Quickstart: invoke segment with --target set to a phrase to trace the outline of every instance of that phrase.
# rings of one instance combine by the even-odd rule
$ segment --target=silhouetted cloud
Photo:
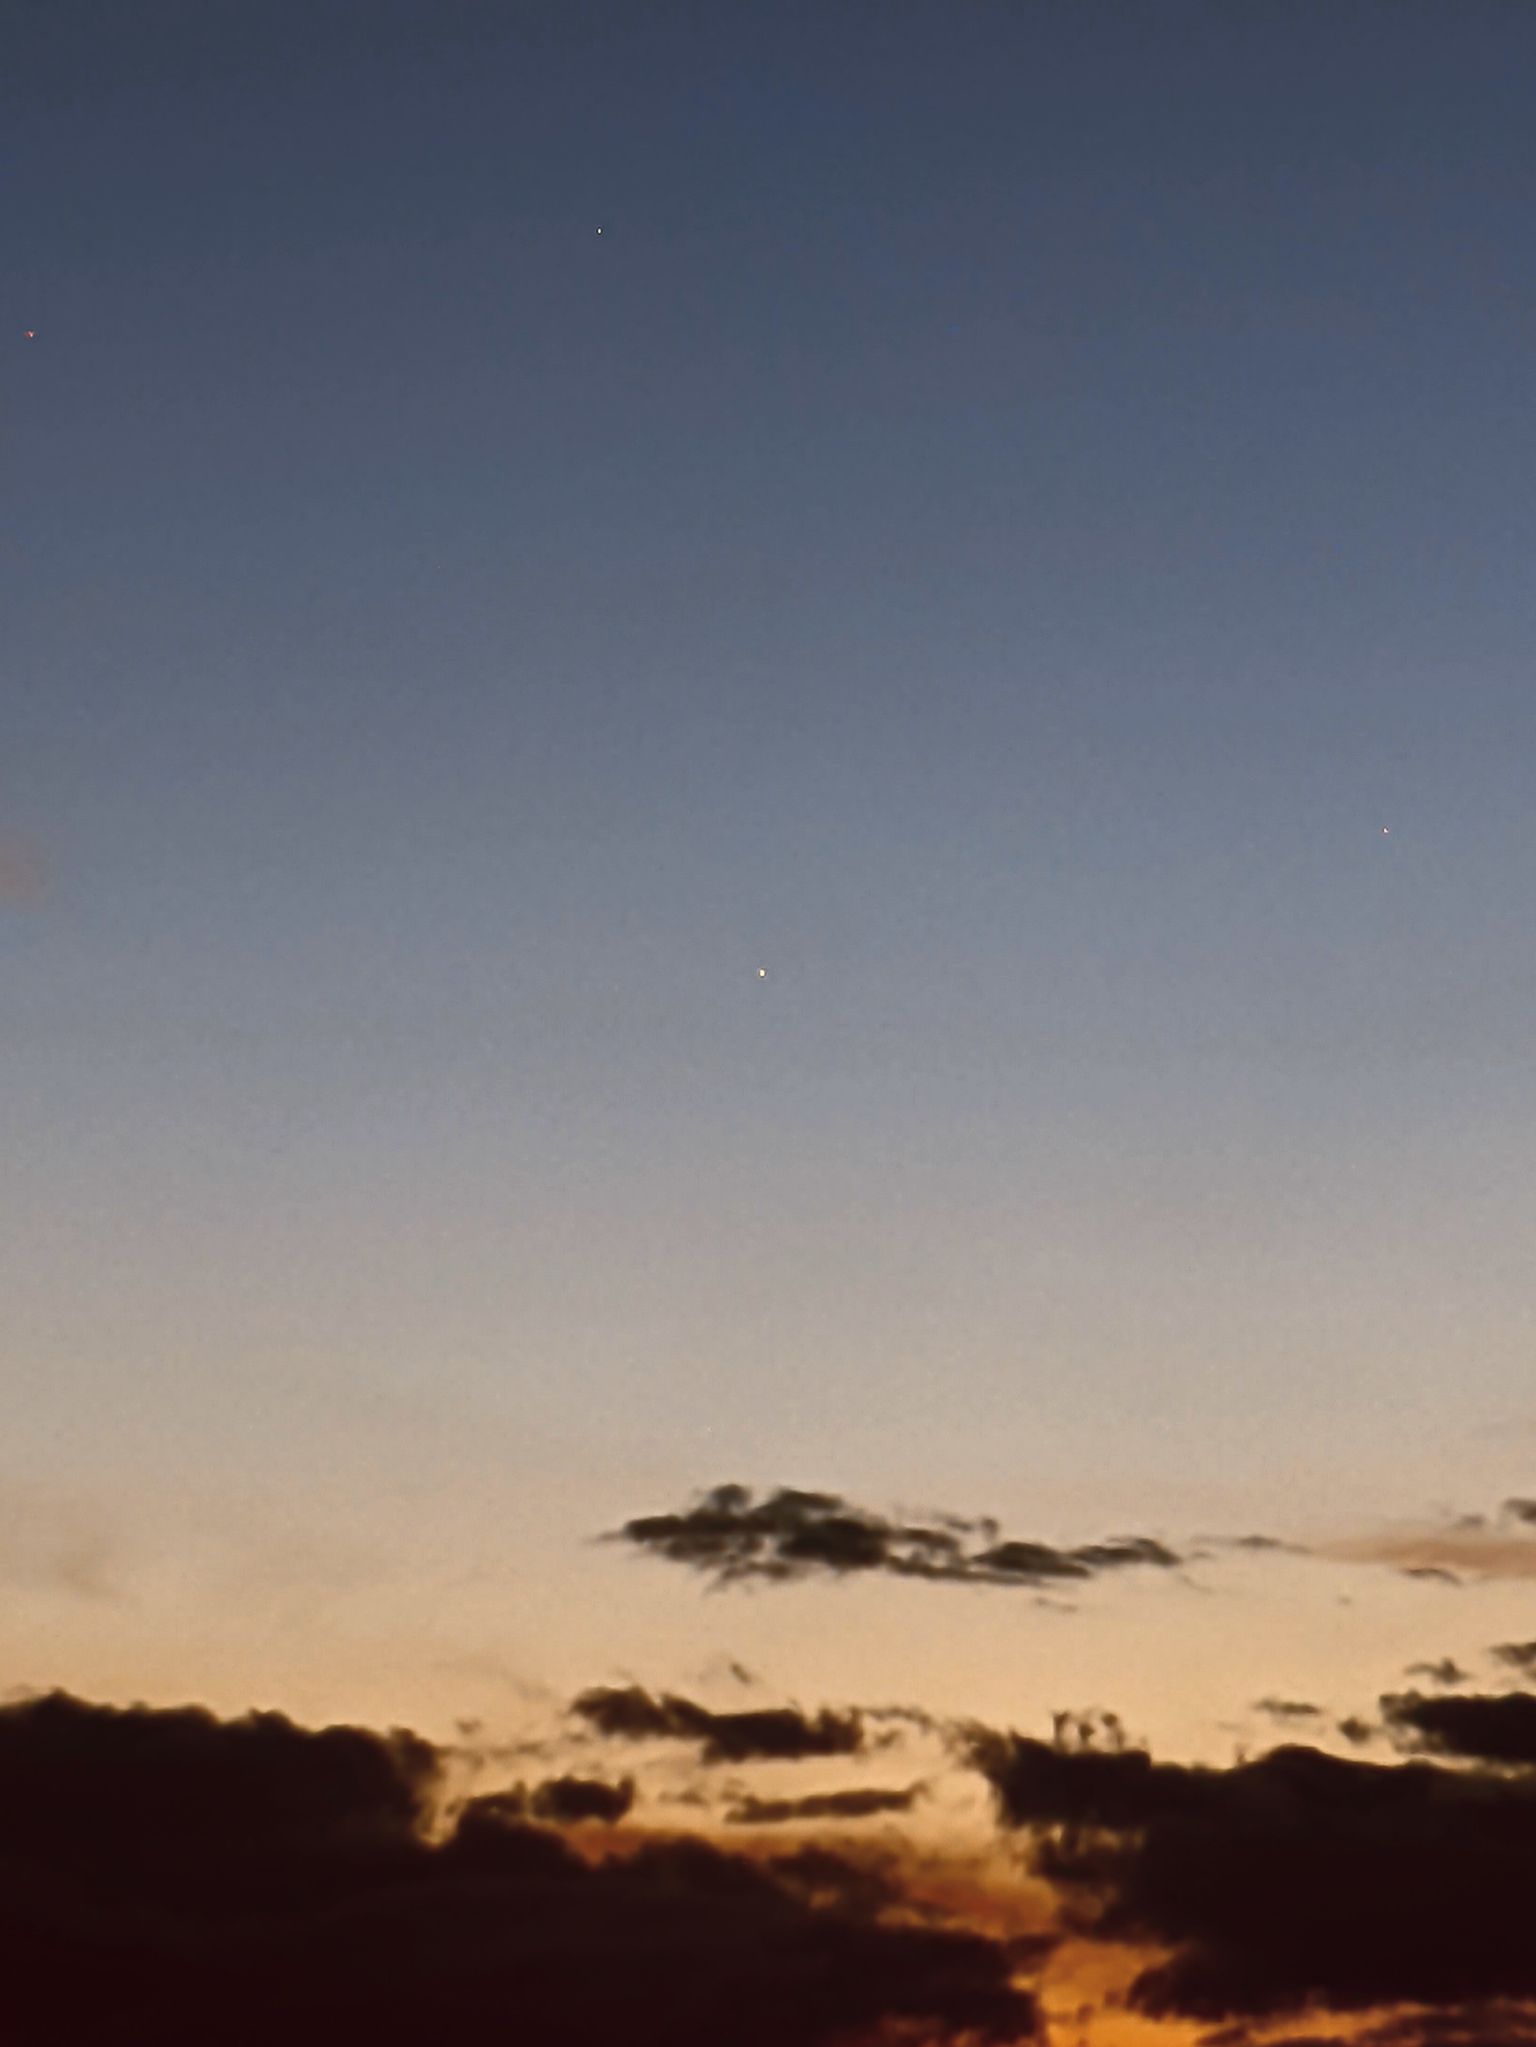
[[[757,1825],[834,1819],[846,1821],[910,1811],[921,1791],[920,1784],[903,1789],[857,1788],[796,1798],[770,1799],[744,1795],[726,1812],[730,1824]]]
[[[1536,1671],[1536,1640],[1522,1643],[1508,1642],[1494,1646],[1490,1652],[1497,1659],[1522,1672]]]
[[[1484,2000],[1441,2011],[1419,2008],[1342,2035],[1316,2033],[1276,2035],[1267,2031],[1262,2035],[1263,2047],[1531,2047],[1536,2041],[1536,2008],[1508,2001]],[[1197,2047],[1249,2047],[1256,2037],[1247,2025],[1233,2025],[1203,2035]]]
[[[1426,1696],[1412,1693],[1384,1697],[1381,1704],[1389,1729],[1416,1746],[1440,1754],[1502,1765],[1536,1766],[1536,1697],[1527,1694]]]
[[[563,1824],[592,1820],[614,1823],[622,1819],[632,1808],[635,1796],[634,1780],[626,1779],[619,1784],[568,1775],[546,1781],[535,1788],[529,1798],[529,1811],[533,1817]]]
[[[1118,1537],[1069,1549],[1033,1541],[1001,1538],[997,1523],[987,1518],[934,1517],[938,1525],[893,1520],[852,1505],[838,1495],[781,1488],[758,1500],[744,1485],[717,1485],[684,1512],[639,1517],[626,1522],[615,1538],[702,1572],[722,1584],[753,1578],[782,1582],[814,1575],[877,1572],[932,1581],[1036,1587],[1087,1578],[1131,1564],[1173,1567],[1183,1560],[1149,1536]]]
[[[1536,1860],[1536,1778],[1477,1768],[1447,1768],[1422,1760],[1375,1765],[1293,1745],[1226,1769],[1158,1763],[1144,1751],[1065,1750],[1027,1737],[972,1730],[971,1756],[992,1785],[1002,1823],[1028,1833],[1031,1866],[1064,1893],[1072,1923],[1089,1936],[1157,1945],[1169,1951],[1135,1978],[1129,2001],[1143,2013],[1207,2019],[1273,2017],[1317,2007],[1351,2010],[1410,2003],[1452,2008],[1472,2001],[1536,1997],[1536,1944],[1529,1935],[1529,1882]]]
[[[1311,1720],[1320,1717],[1322,1709],[1315,1704],[1272,1696],[1255,1701],[1255,1709],[1281,1721]]]
[[[1034,2001],[1012,1981],[1017,1959],[1005,1943],[900,1916],[891,1886],[828,1851],[762,1862],[689,1838],[643,1840],[595,1861],[522,1816],[517,1795],[472,1799],[438,1839],[425,1826],[441,1785],[437,1753],[416,1737],[341,1727],[310,1733],[271,1713],[225,1724],[200,1711],[111,1710],[57,1694],[0,1709],[0,1962],[7,2047],[272,2047],[329,2047],[346,2039],[393,2047],[439,2039],[470,2047],[536,2039],[541,2047],[783,2047],[826,2047],[901,2031],[943,2043],[1028,2041],[1038,2029]]]
[[[811,1716],[791,1707],[753,1709],[720,1713],[673,1694],[653,1695],[640,1686],[592,1688],[577,1696],[569,1710],[606,1736],[623,1739],[668,1739],[698,1742],[703,1761],[739,1763],[751,1760],[785,1760],[858,1754],[865,1745],[863,1717],[855,1709],[841,1712],[825,1709]]]
[[[1465,1682],[1469,1674],[1465,1671],[1448,1655],[1436,1660],[1417,1662],[1407,1667],[1405,1674],[1411,1676],[1422,1676],[1437,1684],[1451,1686]]]
[[[615,1825],[629,1813],[635,1802],[635,1785],[631,1778],[616,1784],[600,1779],[566,1775],[530,1787],[521,1783],[461,1804],[459,1811],[475,1802],[482,1815],[493,1810],[507,1820],[538,1819],[565,1827],[595,1820]]]

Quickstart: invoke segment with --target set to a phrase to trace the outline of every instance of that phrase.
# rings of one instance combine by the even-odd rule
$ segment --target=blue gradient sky
[[[302,1590],[314,1559],[402,1543],[452,1571],[493,1573],[726,1475],[996,1511],[1044,1535],[1397,1514],[1529,1488],[1532,1338],[1533,396],[1536,15],[1508,4],[648,5],[56,2],[19,8],[7,32],[3,456],[8,506],[0,775],[1,1289],[10,1477],[116,1557],[181,1499],[207,1498],[159,1555],[170,1577],[241,1515]],[[547,1585],[519,1623],[528,1662],[563,1619]],[[176,1578],[180,1640],[228,1596]]]

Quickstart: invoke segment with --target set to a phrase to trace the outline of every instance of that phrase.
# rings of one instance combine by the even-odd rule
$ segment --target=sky
[[[772,0],[16,0],[0,65],[0,467],[6,495],[0,682],[0,1206],[0,1669],[20,1688],[0,1778],[50,1732],[35,1696],[63,1687],[70,1741],[154,1746],[174,1776],[191,1705],[217,1714],[238,1776],[254,1709],[293,1716],[261,1769],[305,1771],[303,1728],[345,1721],[427,1891],[464,1846],[418,1838],[426,1779],[537,1740],[560,1768],[613,1736],[570,1704],[604,1685],[713,1711],[914,1709],[901,1737],[948,1786],[925,1853],[981,1856],[995,1906],[1003,1843],[1065,1817],[1006,1741],[1053,1741],[1053,1712],[1108,1711],[1189,1779],[1218,1831],[1288,1731],[1348,1768],[1426,1743],[1466,1798],[1494,1797],[1510,1758],[1389,1705],[1422,1659],[1512,1699],[1536,1559],[1532,1351],[1533,383],[1536,17],[1512,0]],[[621,1945],[668,1797],[725,1840],[697,1723],[666,1717],[594,1883]],[[1139,1990],[1103,2037],[1184,2039],[1192,2013],[1257,2024],[1248,1950],[1220,1989]],[[1218,1933],[1160,1906],[1126,1847],[1108,1921],[1065,1973],[1093,1982],[1113,1926],[1212,1956]],[[1478,1998],[1536,1999],[1536,1979],[1491,1964],[1426,1997],[1465,2047]],[[1381,2037],[1427,1982],[1355,1996],[1324,1956],[1314,1977]],[[1035,2026],[989,1977],[988,2038]],[[529,1790],[519,1841],[571,1817]],[[777,1873],[764,1911],[820,1912]],[[434,1749],[404,1759],[371,1731],[400,1724]]]

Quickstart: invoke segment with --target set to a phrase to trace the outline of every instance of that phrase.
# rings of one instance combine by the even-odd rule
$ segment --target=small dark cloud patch
[[[683,1512],[638,1517],[627,1522],[614,1538],[701,1572],[721,1585],[752,1579],[785,1582],[817,1575],[843,1576],[872,1572],[939,1582],[1039,1587],[1088,1578],[1130,1565],[1175,1566],[1183,1560],[1153,1537],[1120,1537],[1067,1549],[1039,1542],[1002,1538],[997,1523],[985,1517],[969,1521],[945,1514],[924,1522],[891,1519],[858,1507],[833,1494],[781,1488],[759,1499],[744,1485],[717,1485]]]
[[[311,1733],[273,1714],[225,1723],[204,1712],[115,1711],[56,1694],[0,1708],[0,1958],[6,2047],[329,2047],[348,2039],[379,2047],[536,2041],[543,2047],[784,2047],[917,2038],[945,2047],[1026,2042],[1039,2035],[1035,2002],[1016,1985],[1009,1944],[904,1914],[895,1875],[873,1875],[827,1849],[764,1863],[690,1837],[644,1841],[598,1860],[577,1853],[557,1828],[530,1824],[519,1793],[471,1799],[436,1837],[427,1823],[442,1782],[438,1754],[418,1738],[342,1727]],[[585,1779],[534,1792],[567,1807],[591,1798]]]
[[[1523,1693],[1426,1697],[1417,1693],[1385,1696],[1381,1703],[1387,1726],[1408,1744],[1433,1753],[1490,1764],[1520,1767],[1536,1766],[1536,1696]]]
[[[534,1818],[564,1824],[593,1820],[616,1824],[629,1813],[635,1801],[635,1786],[632,1778],[617,1783],[566,1775],[541,1783],[529,1794],[528,1811]]]
[[[1449,1768],[1423,1758],[1380,1765],[1293,1745],[1225,1769],[1157,1762],[1145,1751],[1069,1750],[1027,1737],[972,1730],[971,1758],[992,1786],[1001,1823],[1025,1838],[1030,1867],[1062,1893],[1069,1924],[1088,1937],[1153,1945],[1165,1952],[1133,1980],[1130,2006],[1149,2016],[1265,2022],[1325,2010],[1357,2012],[1413,2004],[1451,2012],[1475,2002],[1536,1999],[1536,1948],[1529,1926],[1529,1884],[1536,1861],[1536,1775],[1476,1766]],[[1486,1721],[1474,1731],[1480,1752],[1514,1747],[1513,1738],[1495,1743]],[[1475,1735],[1463,1728],[1456,1737],[1468,1749]]]
[[[1349,1715],[1337,1723],[1337,1731],[1346,1740],[1356,1746],[1366,1745],[1375,1738],[1379,1730],[1377,1726],[1358,1715]]]
[[[1407,1667],[1405,1674],[1409,1676],[1420,1676],[1436,1684],[1449,1687],[1464,1683],[1469,1675],[1448,1655],[1437,1660],[1417,1662]]]
[[[1536,1672],[1536,1641],[1520,1643],[1511,1642],[1495,1645],[1490,1652],[1494,1658],[1523,1673]]]
[[[1536,1498],[1515,1496],[1505,1499],[1501,1505],[1500,1512],[1504,1518],[1525,1525],[1536,1526]]]
[[[856,1788],[795,1798],[765,1799],[747,1795],[739,1799],[726,1813],[727,1822],[736,1825],[769,1825],[832,1820],[847,1821],[910,1811],[923,1788],[919,1785],[903,1788]]]
[[[1255,1702],[1255,1709],[1279,1721],[1286,1722],[1309,1721],[1321,1717],[1322,1708],[1309,1702],[1270,1696]]]
[[[607,1737],[630,1740],[661,1739],[697,1742],[704,1762],[733,1763],[857,1755],[867,1740],[863,1716],[855,1710],[806,1713],[791,1707],[754,1709],[720,1713],[674,1694],[653,1694],[639,1686],[590,1688],[573,1700],[570,1712]]]
[[[1458,1588],[1463,1582],[1457,1573],[1443,1566],[1437,1565],[1415,1565],[1402,1567],[1400,1575],[1411,1579],[1441,1583]]]

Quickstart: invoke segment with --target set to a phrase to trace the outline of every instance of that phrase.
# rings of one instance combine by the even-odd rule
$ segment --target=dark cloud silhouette
[[[1422,1676],[1437,1684],[1451,1686],[1465,1682],[1469,1674],[1458,1665],[1453,1658],[1446,1656],[1437,1660],[1417,1662],[1407,1667],[1405,1674],[1411,1676]]]
[[[1511,1497],[1504,1500],[1501,1504],[1500,1512],[1504,1517],[1526,1525],[1536,1525],[1536,1500],[1528,1497]]]
[[[898,1914],[891,1885],[822,1848],[809,1859],[751,1860],[691,1838],[638,1840],[630,1852],[583,1857],[555,1830],[527,1822],[518,1795],[472,1799],[438,1835],[426,1824],[441,1784],[436,1753],[414,1736],[341,1728],[309,1733],[272,1714],[224,1724],[203,1712],[114,1711],[56,1694],[0,1708],[0,1958],[6,2047],[200,2047],[313,2047],[353,2039],[384,2047],[442,2038],[469,2047],[536,2039],[542,2047],[780,2047],[788,2039],[814,2047],[914,2034],[937,2043],[1028,2041],[1038,2030],[1034,2001],[1013,1983],[1016,1961],[1006,1944]]]
[[[1532,2047],[1536,2040],[1536,2008],[1506,2001],[1482,2001],[1443,2011],[1415,2009],[1343,2035],[1315,2033],[1278,2035],[1265,2031],[1262,2047]],[[1249,2047],[1256,2037],[1246,2025],[1226,2026],[1202,2036],[1197,2047]]]
[[[996,1522],[935,1516],[936,1525],[895,1521],[852,1505],[838,1495],[781,1488],[758,1500],[744,1485],[717,1485],[686,1511],[630,1519],[614,1538],[698,1570],[722,1585],[752,1578],[783,1582],[815,1575],[877,1572],[932,1581],[1036,1587],[1085,1579],[1129,1564],[1175,1567],[1182,1559],[1151,1537],[1118,1537],[1066,1550],[1035,1541],[1002,1540]]]
[[[1536,1944],[1530,1937],[1528,1898],[1536,1857],[1536,1777],[1414,1760],[1378,1765],[1292,1745],[1226,1769],[1159,1763],[1143,1750],[1068,1750],[1021,1736],[973,1729],[970,1754],[992,1786],[1001,1822],[1026,1834],[1031,1867],[1062,1891],[1071,1923],[1088,1936],[1154,1944],[1168,1953],[1137,1976],[1128,1995],[1140,2012],[1208,2019],[1276,2017],[1317,2007],[1351,2010],[1410,2003],[1452,2008],[1479,2000],[1536,1998]]]
[[[480,1818],[493,1813],[507,1821],[540,1820],[561,1826],[573,1826],[589,1820],[617,1824],[633,1809],[636,1788],[631,1778],[616,1785],[604,1780],[565,1775],[530,1787],[520,1783],[507,1789],[460,1802],[455,1811],[462,1813],[472,1805]]]
[[[1522,1672],[1536,1672],[1536,1641],[1520,1643],[1511,1642],[1495,1645],[1490,1653],[1498,1660]]]
[[[744,1796],[727,1811],[727,1822],[739,1825],[758,1825],[834,1819],[846,1821],[910,1811],[923,1788],[919,1785],[904,1788],[857,1788],[796,1798],[774,1799]]]
[[[1409,1693],[1384,1697],[1381,1702],[1386,1723],[1394,1733],[1412,1745],[1434,1753],[1501,1765],[1536,1766],[1536,1697],[1528,1694],[1428,1696]]]
[[[1269,1696],[1255,1702],[1255,1710],[1260,1711],[1277,1720],[1284,1721],[1309,1720],[1320,1717],[1322,1709],[1317,1705],[1307,1702]]]
[[[633,1740],[666,1739],[698,1742],[704,1762],[721,1763],[854,1755],[863,1749],[866,1737],[863,1717],[855,1710],[839,1712],[827,1708],[811,1716],[791,1707],[754,1709],[720,1713],[673,1694],[653,1695],[640,1686],[590,1688],[572,1701],[571,1712],[608,1737]]]
[[[619,1784],[567,1775],[543,1782],[529,1796],[529,1810],[533,1817],[563,1824],[592,1820],[615,1823],[625,1817],[634,1805],[635,1787],[632,1779],[625,1779]]]

